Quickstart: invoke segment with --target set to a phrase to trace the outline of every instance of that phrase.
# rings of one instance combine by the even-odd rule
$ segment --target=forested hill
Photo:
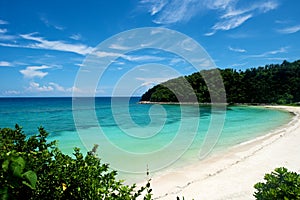
[[[284,60],[282,64],[271,64],[264,67],[253,68],[242,71],[228,68],[229,69],[218,69],[222,77],[226,92],[227,103],[275,103],[282,104],[300,102],[300,60],[291,63]],[[147,91],[141,98],[141,101],[162,102],[178,102],[178,98],[182,102],[192,102],[197,101],[200,103],[211,102],[209,92],[202,75],[206,74],[204,79],[208,82],[213,82],[215,70],[205,70],[191,75],[173,79],[155,86]]]

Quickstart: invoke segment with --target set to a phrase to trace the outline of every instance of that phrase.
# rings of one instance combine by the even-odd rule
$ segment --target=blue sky
[[[178,31],[196,40],[207,52],[213,60],[217,67],[241,69],[262,66],[273,63],[280,63],[284,60],[293,61],[299,59],[300,51],[300,16],[299,11],[300,1],[288,0],[174,0],[97,0],[81,1],[77,0],[69,1],[47,0],[43,1],[33,0],[24,1],[14,0],[0,0],[0,96],[72,96],[72,91],[77,89],[74,85],[78,71],[84,69],[83,61],[94,49],[98,44],[118,33],[132,29],[144,27],[162,27]],[[177,56],[169,53],[148,49],[139,52],[133,52],[129,55],[118,58],[110,68],[103,76],[95,92],[96,96],[110,96],[118,80],[131,69],[152,62],[156,64],[152,71],[148,70],[149,77],[131,76],[139,81],[140,87],[133,93],[137,95],[142,94],[148,88],[160,82],[179,75],[192,74],[195,70]],[[159,67],[163,64],[177,69],[177,73]],[[126,91],[126,83],[122,95],[130,95],[133,91]],[[123,48],[118,45],[113,48]]]

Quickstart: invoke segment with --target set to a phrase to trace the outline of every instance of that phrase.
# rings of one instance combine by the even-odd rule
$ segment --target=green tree
[[[0,194],[1,199],[123,199],[127,200],[135,199],[143,194],[145,199],[151,199],[151,195],[150,182],[144,187],[138,189],[135,185],[127,186],[121,181],[116,179],[117,172],[109,169],[108,164],[103,164],[99,158],[91,151],[85,156],[81,153],[79,149],[75,148],[73,157],[63,154],[58,148],[55,141],[49,143],[47,140],[48,133],[41,127],[37,135],[27,138],[20,127],[16,125],[14,130],[8,128],[0,129],[0,166],[2,166],[0,173]]]
[[[292,200],[300,199],[300,175],[295,172],[291,172],[286,169],[287,168],[282,167],[280,168],[276,168],[273,173],[272,171],[270,174],[266,174],[264,178],[266,182],[261,182],[257,183],[254,187],[256,190],[254,194],[257,200],[273,200],[277,199],[288,200],[294,199]]]
[[[300,102],[300,60],[297,61],[291,62],[283,61],[282,65],[276,64],[271,64],[264,67],[253,68],[249,68],[243,71],[229,68],[225,69],[218,69],[204,70],[192,74],[188,76],[175,78],[155,86],[147,91],[141,98],[141,101],[175,102],[179,101],[184,102],[195,102],[197,101],[201,103],[211,102],[212,94],[214,97],[214,102],[223,102],[224,97],[222,96],[221,85],[218,80],[216,75],[221,74],[226,92],[226,98],[228,103],[267,103],[288,104],[298,102]],[[192,98],[194,95],[198,98],[196,100]],[[209,87],[211,91],[208,90]]]

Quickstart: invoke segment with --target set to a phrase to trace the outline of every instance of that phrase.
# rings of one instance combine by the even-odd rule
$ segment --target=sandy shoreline
[[[263,180],[264,174],[270,172],[276,168],[282,166],[286,167],[290,170],[300,173],[300,107],[276,106],[270,106],[271,108],[282,109],[286,110],[295,114],[293,118],[289,123],[265,136],[257,138],[253,140],[234,147],[227,152],[221,155],[214,155],[206,159],[195,164],[171,171],[159,176],[152,177],[151,186],[153,189],[154,199],[170,199],[175,200],[177,196],[187,199],[215,200],[228,199],[254,199],[253,195],[254,191],[253,185],[258,182]]]

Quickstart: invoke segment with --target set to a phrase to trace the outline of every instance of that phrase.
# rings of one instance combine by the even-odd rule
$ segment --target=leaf
[[[30,171],[25,172],[22,176],[26,181],[23,181],[22,183],[30,187],[31,189],[35,189],[37,180],[37,176],[36,173],[30,170]]]
[[[12,160],[10,167],[12,171],[14,176],[19,177],[23,176],[21,175],[23,170],[24,170],[25,164],[25,162],[23,158],[21,157],[18,157],[10,159]]]
[[[8,200],[9,198],[8,192],[8,188],[6,186],[5,188],[1,188],[0,191],[0,199],[3,200]]]
[[[4,172],[8,171],[9,167],[9,160],[8,159],[6,160],[2,163],[2,167],[3,171],[6,171]]]

